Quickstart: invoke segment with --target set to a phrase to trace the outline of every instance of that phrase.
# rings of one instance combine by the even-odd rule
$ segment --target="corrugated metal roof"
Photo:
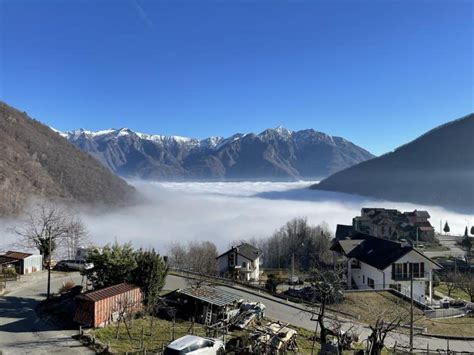
[[[180,293],[207,303],[221,307],[231,304],[242,299],[242,297],[238,295],[213,287],[207,286],[202,286],[195,288],[190,288],[177,291]]]
[[[77,296],[79,298],[88,300],[96,302],[105,299],[127,292],[138,288],[138,286],[131,284],[126,283],[122,283],[95,291],[90,292]]]
[[[3,255],[5,256],[16,259],[24,259],[34,254],[28,253],[19,252],[13,251],[8,251]]]
[[[0,265],[12,263],[19,261],[17,259],[2,255],[0,255]]]

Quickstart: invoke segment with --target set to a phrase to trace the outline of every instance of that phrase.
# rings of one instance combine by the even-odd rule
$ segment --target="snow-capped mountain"
[[[292,131],[282,127],[268,129],[258,134],[251,133],[245,134],[238,133],[226,138],[222,137],[211,137],[201,140],[186,137],[157,135],[135,132],[127,128],[102,130],[94,132],[81,129],[64,133],[58,132],[70,142],[93,156],[116,173],[123,176],[152,179],[319,179],[358,163],[374,157],[371,153],[340,137],[335,137],[310,129],[298,131]]]

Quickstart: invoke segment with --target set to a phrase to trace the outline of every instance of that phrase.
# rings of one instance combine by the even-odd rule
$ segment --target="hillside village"
[[[414,351],[424,336],[448,340],[471,339],[474,326],[459,326],[472,323],[474,307],[474,267],[470,248],[466,248],[464,261],[445,257],[429,257],[429,248],[438,244],[440,235],[429,222],[430,214],[426,211],[401,212],[393,209],[362,208],[360,216],[354,216],[352,225],[336,225],[334,236],[319,226],[309,226],[304,219],[291,221],[272,237],[254,244],[250,241],[238,243],[219,254],[211,242],[186,246],[176,245],[169,255],[162,256],[153,250],[132,249],[132,245],[80,246],[75,249],[73,259],[55,261],[50,253],[34,254],[21,251],[8,251],[0,255],[3,279],[2,288],[14,289],[16,283],[38,274],[47,273],[64,280],[60,290],[48,289],[47,299],[40,304],[38,313],[54,320],[57,326],[78,329],[75,337],[97,351],[118,352],[150,351],[167,354],[185,353],[198,348],[206,349],[206,354],[228,353],[339,353],[355,350],[377,355],[383,351]],[[289,240],[298,248],[289,243],[286,251],[278,253],[286,262],[268,255],[276,243]],[[308,315],[304,322],[294,316],[278,316],[275,306]],[[466,227],[466,235],[461,237],[459,244],[467,246],[472,239]],[[401,334],[404,340],[393,343],[394,334]],[[368,300],[373,303],[374,308],[366,308]]]
[[[474,355],[474,152],[473,67],[474,0],[106,0],[0,0],[0,355],[88,355],[92,354],[159,355],[400,355]]]

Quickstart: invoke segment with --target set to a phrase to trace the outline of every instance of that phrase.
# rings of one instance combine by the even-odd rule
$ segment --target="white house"
[[[350,239],[335,239],[331,249],[344,255],[347,259],[347,281],[349,289],[370,289],[379,290],[392,288],[397,290],[406,296],[410,298],[411,281],[413,277],[413,299],[424,304],[432,303],[433,289],[433,270],[442,269],[440,265],[410,245],[378,237],[375,237],[360,233],[353,233]],[[425,293],[428,285],[428,295]]]
[[[261,273],[262,254],[263,254],[261,250],[247,243],[244,243],[236,247],[234,247],[217,257],[219,275],[226,277],[230,277],[240,279],[246,281],[258,281]]]

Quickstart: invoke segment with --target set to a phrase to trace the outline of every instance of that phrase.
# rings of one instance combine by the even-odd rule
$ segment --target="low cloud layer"
[[[310,223],[316,224],[326,221],[333,231],[338,223],[351,224],[352,218],[360,213],[361,207],[376,206],[409,210],[427,208],[432,216],[431,220],[435,228],[439,228],[439,221],[448,219],[453,233],[462,233],[470,216],[451,213],[441,208],[420,206],[403,203],[383,202],[356,196],[305,189],[309,183],[280,183],[258,182],[220,183],[163,183],[137,182],[133,184],[150,200],[146,204],[103,215],[84,215],[84,219],[90,230],[92,238],[99,243],[111,242],[116,238],[119,242],[131,241],[138,246],[152,246],[165,251],[171,243],[176,241],[209,240],[214,241],[220,250],[225,249],[232,242],[243,238],[268,236],[290,219],[302,216],[307,217]],[[303,195],[307,200],[301,200]]]
[[[396,208],[400,210],[427,209],[432,216],[431,221],[435,228],[439,229],[440,220],[448,220],[453,233],[463,233],[465,226],[474,222],[474,216],[452,213],[438,207],[428,207],[419,205],[378,201],[357,196],[322,191],[308,190],[309,183],[281,183],[259,182],[217,183],[177,183],[133,182],[139,191],[149,199],[147,203],[111,212],[85,211],[80,214],[90,232],[90,237],[95,244],[101,245],[115,241],[126,242],[130,241],[137,247],[154,247],[166,254],[170,243],[197,240],[209,240],[215,242],[220,251],[226,248],[234,241],[252,237],[262,238],[270,235],[289,220],[296,217],[307,217],[310,223],[317,224],[325,221],[334,232],[337,223],[351,224],[352,218],[360,213],[361,207],[377,207]],[[4,233],[3,242],[8,238]]]

